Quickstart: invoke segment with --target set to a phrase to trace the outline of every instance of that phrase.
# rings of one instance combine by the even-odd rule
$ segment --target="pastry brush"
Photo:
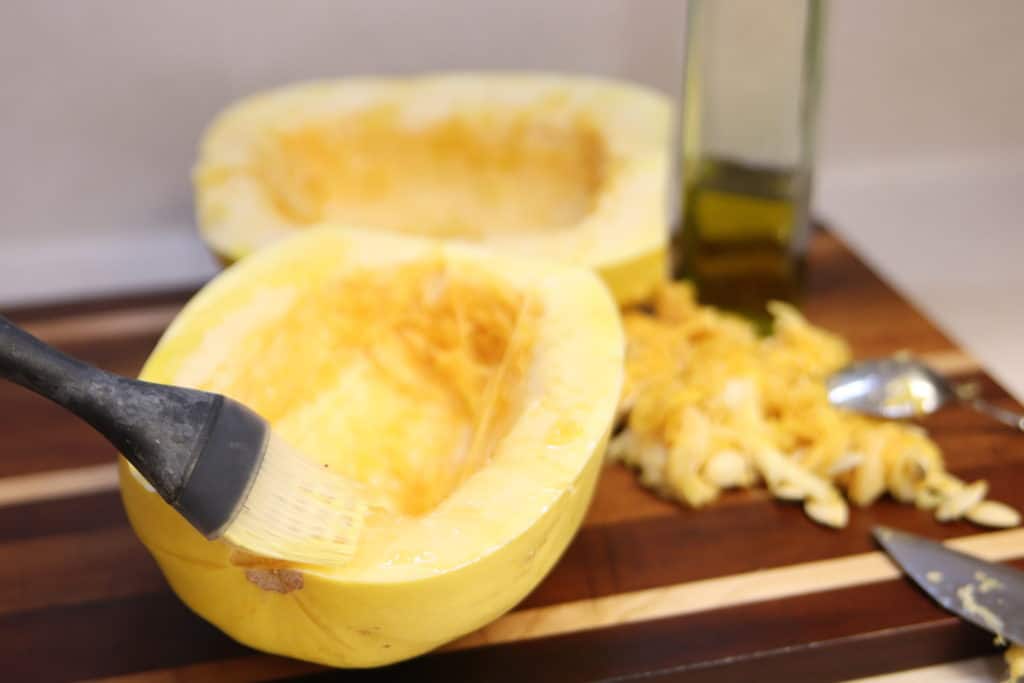
[[[208,539],[225,538],[248,553],[300,563],[331,564],[346,562],[354,552],[367,510],[357,483],[319,465],[275,435],[266,420],[236,400],[214,393],[135,380],[112,374],[66,356],[0,316],[0,376],[53,401],[84,420],[114,445],[166,502]]]

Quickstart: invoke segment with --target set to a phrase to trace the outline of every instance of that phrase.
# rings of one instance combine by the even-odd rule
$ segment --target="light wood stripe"
[[[56,470],[4,478],[0,478],[0,508],[10,506],[84,495],[117,489],[118,483],[117,466],[114,462],[80,468]]]
[[[981,366],[976,359],[960,350],[953,350],[949,351],[933,352],[920,355],[921,359],[926,363],[941,373],[953,376],[969,374],[983,370]]]
[[[817,561],[758,571],[512,612],[480,630],[444,647],[440,651],[452,651],[629,624],[776,599],[791,598],[899,578],[901,572],[882,552],[871,552],[836,559]],[[247,657],[99,679],[107,683],[201,683],[243,681],[261,681],[319,671],[322,666],[264,655]],[[946,542],[949,546],[991,561],[1003,561],[1019,557],[1024,549],[1024,528],[962,537]]]
[[[676,617],[697,612],[850,587],[898,578],[901,572],[882,552],[867,553],[679,584],[513,612],[444,648],[451,650],[537,638],[668,617]],[[1002,561],[1020,556],[1024,549],[1024,528],[966,536],[949,541],[947,545],[991,561]]]

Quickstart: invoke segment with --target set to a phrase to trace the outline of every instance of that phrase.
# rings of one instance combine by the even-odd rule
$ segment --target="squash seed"
[[[705,475],[712,483],[721,488],[729,488],[752,485],[754,478],[754,473],[747,460],[739,453],[733,450],[723,450],[713,455],[705,465],[704,470]]]
[[[839,529],[845,527],[848,521],[849,509],[843,500],[837,497],[823,499],[811,499],[805,502],[804,511],[814,521],[829,527]]]
[[[860,464],[863,458],[861,454],[856,452],[847,452],[839,457],[830,467],[828,473],[830,477],[834,478],[855,468]]]
[[[947,496],[936,510],[935,516],[938,521],[943,522],[954,521],[963,517],[965,513],[983,500],[988,492],[988,483],[983,480],[979,480]]]
[[[927,486],[921,486],[917,491],[914,498],[915,505],[918,509],[925,510],[931,510],[937,508],[944,500],[942,494]]]
[[[885,468],[883,458],[879,452],[870,452],[865,454],[863,461],[853,472],[852,479],[847,492],[850,500],[855,504],[862,507],[869,505],[877,499],[885,490]]]
[[[791,482],[783,481],[774,486],[771,490],[773,495],[780,500],[791,501],[801,501],[808,497],[805,490],[799,486]]]
[[[1021,513],[1008,505],[995,501],[981,501],[969,509],[965,514],[966,518],[973,523],[994,528],[1007,528],[1019,526],[1021,522]]]

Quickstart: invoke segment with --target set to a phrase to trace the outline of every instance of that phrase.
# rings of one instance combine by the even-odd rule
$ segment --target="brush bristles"
[[[249,493],[224,535],[229,541],[250,552],[261,556],[308,564],[337,564],[347,562],[355,551],[366,513],[366,504],[356,483],[313,461],[272,434],[259,470]]]

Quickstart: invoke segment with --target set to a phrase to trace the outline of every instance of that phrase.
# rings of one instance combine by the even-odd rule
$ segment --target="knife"
[[[898,565],[927,593],[945,609],[1007,641],[1024,645],[1024,572],[1008,566],[989,562],[953,550],[939,543],[908,533],[879,526],[872,529],[875,539]]]

